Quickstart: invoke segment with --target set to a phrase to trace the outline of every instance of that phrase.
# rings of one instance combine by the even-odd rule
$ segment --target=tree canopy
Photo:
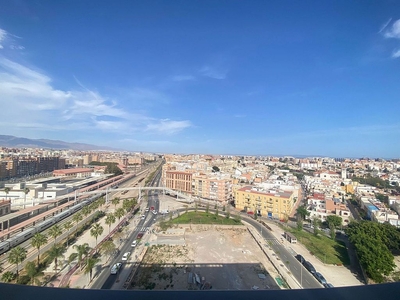
[[[358,222],[351,222],[346,230],[349,240],[354,244],[361,263],[370,278],[379,283],[384,282],[384,276],[388,275],[393,271],[395,266],[394,261],[394,257],[391,251],[398,250],[400,243],[400,232],[393,226],[389,224],[381,224],[376,222],[364,221]]]
[[[340,216],[334,215],[329,215],[328,217],[327,215],[326,222],[327,222],[329,227],[332,225],[337,228],[338,227],[340,227],[342,223],[342,218]]]

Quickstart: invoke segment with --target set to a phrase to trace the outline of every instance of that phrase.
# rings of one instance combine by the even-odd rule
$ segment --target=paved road
[[[266,241],[266,243],[272,248],[283,263],[287,264],[290,270],[293,275],[302,286],[307,289],[314,288],[321,288],[321,284],[315,279],[313,275],[306,270],[294,256],[297,254],[291,252],[279,241],[276,238],[268,229],[264,227],[258,222],[251,218],[245,217],[242,216],[243,220],[251,224],[254,228],[259,229],[262,236]]]

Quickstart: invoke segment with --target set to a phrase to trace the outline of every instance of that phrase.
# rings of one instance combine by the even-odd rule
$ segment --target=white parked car
[[[157,211],[153,210],[155,211],[152,211],[154,215],[157,215]]]
[[[137,246],[137,242],[138,241],[134,240],[131,245],[131,247],[136,247]]]
[[[124,255],[122,257],[122,261],[127,261],[131,253],[132,252],[128,252],[124,253]]]
[[[142,215],[141,218],[143,221],[145,219],[145,215]]]

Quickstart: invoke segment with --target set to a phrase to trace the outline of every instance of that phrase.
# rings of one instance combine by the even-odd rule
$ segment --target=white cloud
[[[0,56],[0,108],[0,125],[3,131],[11,134],[18,130],[53,131],[102,132],[113,132],[122,135],[146,131],[162,134],[169,134],[178,132],[190,126],[190,121],[178,121],[158,119],[148,116],[143,113],[134,112],[124,109],[113,99],[104,98],[99,92],[88,89],[77,80],[80,90],[61,90],[53,87],[51,78],[43,72],[10,60]],[[146,89],[137,88],[132,91],[132,95],[137,101],[165,98],[162,94]]]
[[[0,49],[3,49],[4,48],[2,44],[2,43],[5,39],[7,35],[7,32],[4,30],[0,28]]]
[[[175,121],[167,119],[163,119],[165,120],[159,120],[147,125],[147,130],[150,131],[168,134],[171,134],[176,133],[182,130],[192,126],[191,122],[186,120],[182,121]]]
[[[378,33],[379,33],[383,32],[392,20],[392,18],[389,19],[389,20],[382,25]]]
[[[400,56],[400,49],[397,50],[392,53],[392,58],[399,58]]]
[[[385,32],[384,36],[387,38],[395,38],[400,39],[400,19],[398,19],[398,20],[394,22],[391,28]]]
[[[227,74],[227,70],[223,70],[208,66],[203,66],[199,71],[201,75],[215,79],[221,80],[226,78]]]
[[[195,77],[191,75],[175,75],[177,76],[173,76],[172,79],[174,81],[180,82],[181,81],[191,81],[195,80]]]

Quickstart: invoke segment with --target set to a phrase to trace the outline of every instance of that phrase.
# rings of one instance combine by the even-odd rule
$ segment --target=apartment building
[[[248,212],[282,220],[287,220],[288,216],[289,216],[294,204],[294,192],[283,191],[279,190],[263,190],[259,188],[251,186],[246,186],[235,191],[235,203],[236,209]]]
[[[166,170],[165,173],[165,187],[174,190],[187,194],[192,194],[192,173],[188,171]]]
[[[231,189],[232,183],[231,179],[227,178],[222,178],[222,176],[212,176],[205,174],[200,173],[192,176],[193,181],[192,182],[193,191],[193,195],[199,197],[217,201],[224,202],[228,201],[231,197]]]

